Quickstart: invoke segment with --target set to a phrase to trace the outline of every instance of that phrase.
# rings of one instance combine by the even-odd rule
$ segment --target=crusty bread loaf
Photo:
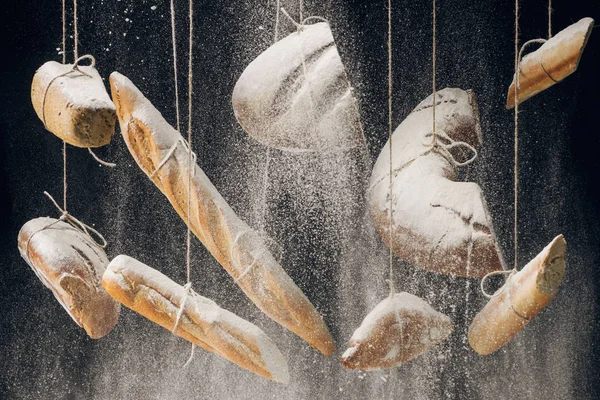
[[[53,61],[49,61],[40,67],[34,75],[31,90],[31,98],[33,106],[38,116],[45,124],[49,131],[71,145],[84,148],[94,148],[108,144],[114,134],[116,119],[115,107],[109,97],[103,82],[97,70],[92,66],[78,66],[78,70],[73,70],[73,64],[61,64]]]
[[[482,355],[491,354],[506,344],[557,295],[565,272],[565,262],[566,242],[563,236],[559,235],[519,272],[510,277],[503,287],[499,289],[486,305],[475,317],[469,328],[468,337],[471,347],[478,353]]]
[[[584,18],[562,30],[551,38],[535,51],[525,55],[520,63],[520,71],[518,97],[519,104],[524,101],[559,82],[576,71],[585,46],[594,26],[594,20],[590,18]],[[516,80],[514,76],[508,91],[506,109],[514,108]]]
[[[103,277],[102,283],[107,292],[124,305],[163,327],[172,331],[175,327],[178,313],[185,299],[184,308],[174,333],[193,343],[217,354],[244,368],[269,379],[284,383],[289,383],[289,374],[286,360],[277,347],[260,328],[230,312],[221,308],[214,302],[182,287],[158,271],[128,256],[120,255],[111,261]]]
[[[364,146],[365,140],[354,95],[328,24],[323,22],[306,26],[275,43],[248,65],[237,82],[232,95],[232,103],[236,118],[245,131],[253,138],[265,145],[285,150],[330,152]]]
[[[448,148],[449,154],[443,150],[432,148],[432,95],[417,106],[393,133],[393,234],[390,238],[389,225],[389,177],[390,171],[389,140],[382,150],[373,169],[369,191],[369,200],[371,215],[377,230],[385,243],[392,248],[398,257],[420,268],[441,273],[466,277],[482,277],[489,272],[502,269],[502,261],[485,201],[481,188],[476,183],[457,181],[459,175],[450,153],[458,160],[468,159],[466,148]],[[480,146],[482,141],[478,107],[475,96],[472,92],[454,88],[447,88],[438,92],[436,98],[436,127],[438,133],[445,135],[438,139],[440,146],[450,145],[450,141],[462,141],[475,148]]]
[[[361,325],[353,334],[349,343],[349,347],[342,356],[342,363],[345,368],[367,370],[373,370],[385,368],[391,368],[415,358],[427,351],[430,347],[443,341],[450,335],[453,329],[453,325],[449,317],[433,309],[428,303],[416,296],[403,292],[388,297],[381,302],[366,316]]]
[[[194,165],[191,187],[190,228],[248,296],[266,315],[306,340],[311,345],[327,355],[332,355],[335,345],[327,327],[314,307],[270,253],[263,239],[237,216],[199,167]],[[114,71],[110,78],[111,89],[116,106],[122,133],[129,150],[140,167],[166,196],[182,219],[187,221],[188,177],[188,151],[182,143],[183,137],[166,122],[160,113],[143,95],[128,78]]]
[[[93,240],[69,224],[52,218],[37,218],[26,223],[21,229],[18,236],[18,247],[21,255],[43,283],[50,289],[58,301],[77,324],[84,329],[91,338],[98,339],[108,334],[114,327],[118,321],[121,306],[102,289],[101,280],[108,261],[106,254]]]

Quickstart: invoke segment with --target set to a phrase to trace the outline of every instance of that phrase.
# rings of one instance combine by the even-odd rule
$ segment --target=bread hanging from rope
[[[248,65],[237,82],[232,95],[232,103],[236,118],[245,131],[253,138],[267,146],[293,151],[314,151],[327,152],[348,149],[364,145],[364,138],[355,98],[328,24],[321,22],[311,25],[305,25],[297,32],[291,34],[271,46]]]
[[[518,97],[519,104],[524,101],[559,82],[576,71],[594,24],[594,20],[590,18],[584,18],[564,29],[548,40],[537,50],[524,56],[520,63],[520,71]],[[508,91],[506,109],[514,108],[515,102],[515,92],[516,80],[514,76]]]
[[[487,304],[475,317],[469,328],[468,337],[471,346],[478,354],[485,355],[493,353],[507,343],[557,295],[565,272],[565,262],[566,242],[563,236],[559,235],[519,272],[509,277],[504,286],[497,291]]]
[[[312,304],[290,278],[268,249],[264,239],[237,216],[200,168],[194,163],[191,185],[190,229],[227,271],[246,294],[266,315],[304,339],[312,346],[327,355],[331,355],[335,347],[327,326]],[[112,94],[116,105],[122,133],[129,150],[140,167],[166,196],[182,219],[186,222],[187,208],[188,152],[187,145],[182,136],[166,122],[160,113],[143,95],[128,78],[114,71],[110,78]]]
[[[349,347],[342,355],[342,364],[345,368],[365,370],[373,370],[394,367],[412,360],[425,352],[431,347],[445,340],[452,333],[453,325],[449,317],[435,310],[426,302],[418,297],[403,291],[388,297],[377,305],[365,318],[359,328],[355,331],[350,340]]]
[[[109,143],[113,135],[116,121],[116,112],[115,107],[109,97],[103,82],[94,65],[88,66],[69,64],[63,64],[53,61],[48,61],[35,72],[31,89],[31,98],[33,106],[38,116],[48,130],[61,139],[74,146],[84,148],[93,148],[103,146]],[[81,60],[92,56],[83,56]]]
[[[221,356],[250,371],[267,378],[287,384],[289,380],[287,361],[269,337],[257,326],[218,306],[215,302],[179,285],[158,271],[126,255],[120,255],[111,261],[103,277],[102,283],[107,292],[122,304],[192,343]]]
[[[84,329],[91,338],[97,339],[107,335],[119,321],[120,305],[109,296],[102,287],[101,280],[108,261],[106,254],[92,239],[68,223],[52,218],[41,217],[28,221],[21,229],[18,235],[18,246],[20,254],[46,287],[50,289],[58,301],[77,324]]]
[[[393,134],[393,238],[389,233],[389,173],[390,169],[389,142],[385,145],[377,160],[372,173],[368,195],[371,215],[376,228],[386,245],[391,247],[398,257],[420,268],[441,273],[466,277],[482,277],[489,272],[502,269],[502,263],[491,221],[481,188],[475,183],[458,181],[459,173],[457,163],[473,156],[474,148],[480,146],[482,141],[477,102],[473,92],[454,88],[446,88],[436,94],[436,131],[439,135],[437,148],[432,147],[432,95],[422,101],[398,127]]]

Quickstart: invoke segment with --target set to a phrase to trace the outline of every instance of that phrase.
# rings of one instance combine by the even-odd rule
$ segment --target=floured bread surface
[[[350,339],[349,347],[342,356],[342,363],[345,368],[371,370],[394,367],[417,357],[428,350],[432,346],[441,342],[449,336],[453,329],[453,325],[449,317],[433,309],[428,303],[416,296],[403,292],[389,297],[378,304],[366,317]]]
[[[274,44],[250,63],[240,77],[233,91],[232,102],[236,118],[245,131],[253,138],[267,146],[293,151],[315,151],[328,152],[364,146],[364,139],[356,102],[328,23],[318,23],[313,25],[305,25],[299,32],[295,32]]]
[[[562,283],[565,271],[566,242],[562,234],[552,240],[543,250],[520,271],[509,277],[507,281],[494,295],[485,306],[475,317],[469,328],[468,337],[471,347],[478,353],[482,355],[491,354],[506,344],[522,330],[529,321],[538,315],[557,294]]]
[[[594,26],[594,20],[590,18],[584,18],[564,29],[556,34],[535,51],[525,55],[520,63],[520,71],[518,97],[519,104],[524,101],[559,82],[576,71],[589,37]],[[506,109],[512,109],[515,104],[516,80],[514,76],[508,91]]]
[[[77,230],[69,224],[52,218],[43,217],[29,221],[21,229],[18,236],[19,252],[45,286],[51,290],[56,298],[72,318],[91,338],[98,339],[108,334],[114,327],[118,321],[121,306],[109,296],[102,287],[101,282],[108,260],[103,250],[86,235]]]
[[[187,208],[188,190],[191,199],[189,225],[192,231],[232,277],[249,298],[269,317],[306,340],[309,344],[327,355],[332,354],[335,347],[330,333],[322,318],[304,294],[295,284],[270,252],[264,239],[237,216],[197,164],[193,166],[191,184],[188,188],[188,153],[183,142],[183,137],[165,121],[161,114],[125,76],[115,72],[110,77],[111,87],[124,139],[132,155],[140,167],[166,196],[182,219],[187,223]]]
[[[90,66],[78,66],[79,71],[73,71],[73,64],[61,64],[50,60],[37,70],[34,76],[31,89],[31,97],[33,106],[40,120],[45,123],[47,129],[60,138],[73,146],[87,148],[94,148],[108,144],[114,134],[116,119],[116,112],[115,107],[109,97],[101,77],[96,69]]]
[[[158,271],[128,256],[120,255],[110,263],[103,277],[103,284],[106,289],[115,299],[154,322],[170,330],[174,329],[178,313],[185,298],[184,308],[175,333],[191,342],[217,354],[257,374],[282,383],[289,383],[289,376],[287,362],[277,347],[263,331],[255,325],[220,307],[214,302],[182,287]]]
[[[373,169],[368,196],[372,219],[383,241],[390,246],[398,257],[420,268],[442,273],[466,277],[482,277],[489,272],[502,269],[502,263],[491,221],[481,188],[476,183],[457,181],[458,172],[449,155],[432,149],[432,95],[417,106],[393,133],[393,234],[390,239],[389,226],[389,177],[390,165],[388,141],[381,152]],[[438,132],[444,132],[452,141],[463,141],[476,148],[482,143],[478,107],[473,92],[452,88],[447,88],[436,93],[436,124]],[[456,160],[463,161],[472,155],[460,148],[456,147],[449,150]],[[449,145],[448,139],[440,138],[440,143]]]

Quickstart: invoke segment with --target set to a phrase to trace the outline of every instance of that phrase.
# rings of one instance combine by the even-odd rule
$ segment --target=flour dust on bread
[[[426,302],[418,297],[408,293],[403,292],[391,295],[378,304],[365,318],[358,329],[353,334],[349,343],[349,348],[342,354],[342,364],[345,368],[365,370],[373,370],[391,368],[407,362],[426,352],[429,348],[445,340],[452,333],[453,325],[449,317],[435,310]]]
[[[18,246],[20,254],[47,288],[51,290],[55,297],[71,317],[91,338],[98,339],[108,334],[118,322],[120,306],[103,288],[101,282],[103,274],[108,263],[108,259],[104,251],[91,238],[67,223],[53,218],[42,217],[28,221],[21,229],[18,236]]]
[[[191,199],[189,225],[191,230],[232,277],[254,304],[272,319],[304,339],[312,346],[327,355],[331,355],[335,347],[330,333],[322,318],[308,299],[287,274],[269,250],[263,238],[238,217],[198,165],[194,164],[189,195]],[[188,151],[182,136],[166,122],[160,113],[129,79],[115,71],[109,79],[124,139],[132,155],[140,167],[169,200],[183,221],[187,223],[188,175]]]
[[[275,43],[249,64],[236,83],[232,97],[232,104],[236,118],[245,131],[253,138],[267,146],[290,151],[308,151],[331,152],[363,146],[365,141],[355,98],[328,24],[323,22],[306,26]]]
[[[158,271],[128,256],[120,255],[110,262],[101,282],[109,294],[124,305],[196,345],[221,356],[246,369],[263,377],[287,384],[289,380],[287,361],[277,347],[265,333],[255,325],[220,307],[213,301],[186,289]],[[176,317],[181,310],[181,315],[178,322]]]
[[[482,190],[476,183],[458,181],[459,172],[455,162],[469,157],[464,150],[466,146],[450,148],[448,152],[432,149],[432,95],[415,108],[393,133],[393,233],[390,238],[389,225],[389,184],[390,162],[388,141],[380,153],[373,170],[368,194],[371,216],[378,232],[387,246],[391,247],[398,257],[420,268],[441,273],[465,277],[482,277],[489,272],[502,269],[503,264]],[[441,145],[462,141],[477,149],[482,143],[478,106],[473,92],[447,87],[436,94],[436,131],[444,136],[437,138]]]
[[[31,100],[36,113],[47,129],[62,140],[74,146],[84,148],[94,148],[103,146],[109,143],[114,134],[116,119],[116,112],[114,104],[109,97],[101,77],[94,66],[84,66],[78,65],[74,71],[73,64],[63,64],[53,61],[48,61],[35,72],[31,88]]]

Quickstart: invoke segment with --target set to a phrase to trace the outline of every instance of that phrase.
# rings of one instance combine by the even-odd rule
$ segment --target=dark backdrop
[[[521,105],[521,164],[520,260],[529,260],[560,232],[568,241],[568,270],[560,297],[508,348],[483,360],[465,348],[427,361],[445,366],[422,373],[418,363],[386,373],[361,374],[341,370],[338,360],[348,335],[369,309],[353,310],[349,327],[335,316],[342,312],[334,294],[338,270],[311,258],[323,233],[323,225],[276,223],[280,218],[309,215],[318,220],[327,207],[293,213],[274,197],[268,202],[270,233],[287,243],[289,273],[324,314],[339,343],[339,352],[329,361],[303,349],[302,343],[286,335],[255,310],[199,243],[194,241],[195,278],[206,296],[260,325],[277,337],[282,348],[290,347],[292,379],[296,381],[287,389],[256,379],[211,356],[200,356],[195,369],[178,372],[188,346],[125,309],[117,330],[101,341],[91,341],[75,326],[19,256],[16,244],[17,231],[28,219],[57,213],[41,193],[46,189],[58,199],[62,192],[62,142],[44,130],[30,103],[29,88],[34,71],[48,59],[61,60],[57,52],[61,39],[59,0],[5,1],[2,8],[4,35],[0,106],[0,302],[0,398],[258,398],[517,398],[596,398],[599,355],[598,298],[600,279],[600,184],[598,177],[600,142],[596,115],[600,109],[598,67],[600,32],[594,29],[577,73]],[[237,212],[255,226],[260,224],[252,205],[256,166],[265,149],[248,139],[236,123],[229,102],[234,83],[246,65],[271,43],[275,1],[196,1],[194,144],[200,165]],[[484,189],[505,258],[512,263],[512,179],[513,113],[504,109],[506,90],[513,74],[513,1],[438,0],[438,87],[472,88],[478,94],[485,146],[471,175]],[[137,168],[118,133],[111,144],[97,151],[102,158],[119,163],[115,170],[99,167],[83,149],[68,148],[69,211],[109,237],[108,255],[129,254],[168,273],[180,282],[184,280],[184,225],[158,191]],[[130,77],[171,123],[174,119],[168,0],[80,0],[80,54],[94,53],[103,78],[115,69]],[[305,1],[305,15],[321,15],[330,20],[339,50],[357,94],[372,161],[376,159],[387,138],[386,2],[336,0],[327,2]],[[416,104],[431,92],[431,33],[429,1],[394,1],[394,125],[398,125]],[[554,1],[554,33],[583,17],[600,18],[598,2],[585,0]],[[521,41],[547,35],[546,1],[521,1]],[[347,264],[367,271],[377,285],[371,294],[355,284],[356,295],[380,300],[385,294],[385,263]],[[185,97],[187,2],[177,0],[181,94]],[[484,304],[474,282],[466,291],[476,309]],[[438,298],[436,305],[451,313],[452,305]],[[281,1],[296,16],[296,2]],[[179,356],[169,358],[161,349],[166,346]],[[451,343],[460,344],[464,323]],[[291,24],[282,21],[282,32],[292,32]],[[414,274],[401,273],[399,279],[416,279]],[[335,243],[327,243],[327,251],[336,252]],[[283,232],[302,231],[291,239]],[[426,287],[421,291],[436,292],[437,287]]]

